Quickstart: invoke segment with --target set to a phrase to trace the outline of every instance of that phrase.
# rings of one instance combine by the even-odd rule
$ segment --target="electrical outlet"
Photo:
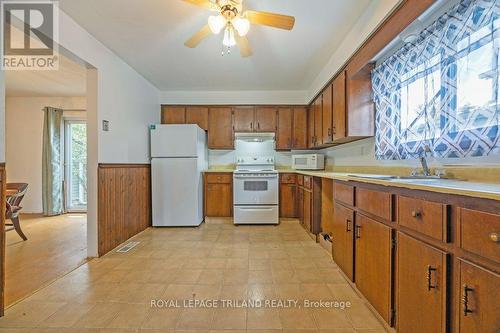
[[[109,121],[107,120],[103,120],[102,123],[102,130],[105,131],[109,131]]]

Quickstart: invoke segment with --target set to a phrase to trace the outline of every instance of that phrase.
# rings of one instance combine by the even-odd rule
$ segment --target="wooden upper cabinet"
[[[346,75],[344,70],[333,80],[332,87],[332,121],[333,125],[332,130],[333,140],[334,142],[345,138],[346,134],[346,84],[345,79]]]
[[[397,270],[397,332],[446,332],[446,287],[447,266],[445,253],[398,231],[397,260],[398,265]]]
[[[162,106],[161,119],[161,123],[164,124],[184,124],[186,119],[185,116],[185,107],[175,106]]]
[[[290,150],[293,146],[293,127],[292,129],[293,123],[293,113],[294,113],[292,108],[279,108],[277,112],[277,124],[278,122],[276,137],[276,150]]]
[[[485,269],[463,260],[459,260],[460,288],[459,297],[456,298],[461,304],[457,304],[459,320],[459,327],[457,331],[462,333],[475,332],[497,332],[500,327],[499,305],[500,295],[500,276],[493,272]]]
[[[355,281],[358,288],[361,292],[387,323],[390,323],[391,297],[391,264],[392,260],[391,232],[391,228],[381,223],[375,221],[361,214],[356,214],[355,220]]]
[[[324,145],[333,143],[333,132],[332,128],[333,122],[332,117],[333,119],[332,108],[332,85],[328,85],[325,89],[322,94],[322,136],[321,143]]]
[[[346,77],[347,97],[347,136],[353,138],[374,136],[375,132],[375,125],[374,121],[375,113],[375,109],[372,95],[371,72],[374,66],[372,64],[368,64],[359,72],[352,76]]]
[[[208,108],[206,107],[188,107],[186,108],[185,119],[185,123],[188,124],[196,124],[201,128],[205,130],[208,130]]]
[[[233,109],[234,113],[234,132],[250,132],[254,131],[254,107],[236,107]]]
[[[322,123],[322,115],[323,95],[319,95],[314,104],[315,105],[314,110],[314,147],[317,147],[322,145],[323,144]]]
[[[222,107],[218,108],[209,108],[208,135],[208,148],[213,149],[234,149],[233,131],[233,127],[232,110],[230,107]]]
[[[307,144],[308,148],[314,148],[315,144],[315,111],[314,113],[315,108],[316,100],[309,108],[307,113],[308,113],[307,121],[308,131],[308,137]]]
[[[293,149],[308,149],[308,137],[307,112],[307,108],[303,107],[304,108],[293,108]]]
[[[258,132],[276,132],[276,125],[277,109],[274,107],[256,107],[255,111],[255,115],[254,130]]]

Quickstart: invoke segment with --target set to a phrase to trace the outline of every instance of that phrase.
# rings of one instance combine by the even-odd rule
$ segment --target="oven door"
[[[277,205],[279,196],[278,191],[278,174],[267,174],[257,175],[239,174],[235,173],[233,177],[233,181],[234,205]]]

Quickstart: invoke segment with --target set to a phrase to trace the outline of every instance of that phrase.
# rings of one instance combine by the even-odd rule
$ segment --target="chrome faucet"
[[[431,176],[431,173],[426,160],[426,155],[429,151],[430,153],[430,147],[427,145],[426,145],[422,154],[419,159],[423,169],[423,175],[427,177]]]

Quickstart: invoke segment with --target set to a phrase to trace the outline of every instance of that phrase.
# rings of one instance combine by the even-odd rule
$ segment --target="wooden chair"
[[[7,226],[13,226],[13,229],[8,229],[5,231],[15,230],[22,239],[26,242],[27,238],[20,227],[19,214],[22,208],[20,204],[24,196],[27,191],[28,185],[27,183],[7,183],[6,209],[6,220],[10,219],[12,223],[6,223]]]

